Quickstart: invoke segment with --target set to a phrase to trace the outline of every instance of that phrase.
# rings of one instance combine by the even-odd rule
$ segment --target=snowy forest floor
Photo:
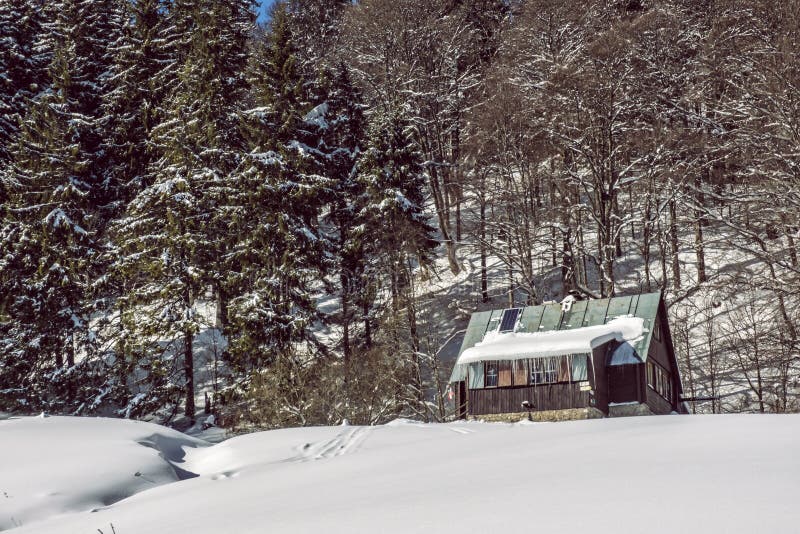
[[[58,417],[0,419],[0,529],[20,534],[112,533],[125,534],[304,532],[484,532],[497,529],[566,532],[589,529],[596,533],[693,531],[738,533],[791,531],[798,518],[795,500],[800,481],[800,464],[794,451],[800,435],[800,415],[726,415],[646,417],[553,423],[490,424],[476,423],[423,424],[402,420],[375,427],[321,427],[286,429],[244,435],[216,445],[152,424],[123,420]]]

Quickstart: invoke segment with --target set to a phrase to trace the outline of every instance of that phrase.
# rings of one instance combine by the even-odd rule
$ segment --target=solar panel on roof
[[[499,332],[506,332],[513,331],[518,317],[522,309],[520,308],[514,308],[510,309],[504,310],[500,325]]]

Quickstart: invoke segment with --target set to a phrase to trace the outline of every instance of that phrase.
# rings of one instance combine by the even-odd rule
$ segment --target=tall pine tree
[[[180,349],[183,365],[184,415],[192,421],[195,415],[194,359],[194,337],[206,325],[197,313],[196,302],[221,276],[218,261],[225,256],[228,236],[221,233],[224,223],[219,215],[225,210],[231,188],[230,176],[237,167],[242,144],[238,129],[239,113],[248,86],[244,74],[248,50],[248,40],[254,26],[254,14],[250,1],[177,0],[171,4],[171,30],[177,37],[177,78],[166,102],[163,119],[151,132],[159,156],[151,165],[147,187],[130,203],[128,215],[117,224],[117,239],[122,255],[117,268],[126,273],[147,273],[146,280],[132,282],[125,299],[125,306],[134,310],[143,333],[153,342],[156,335]]]
[[[237,184],[228,209],[229,235],[235,236],[235,242],[226,258],[229,273],[225,287],[231,297],[227,330],[229,341],[228,361],[234,369],[252,379],[253,392],[264,379],[269,384],[263,389],[276,397],[266,400],[251,391],[251,398],[266,409],[261,424],[299,423],[303,421],[313,387],[306,382],[312,376],[316,352],[311,327],[318,318],[311,285],[321,279],[328,266],[325,241],[319,230],[318,218],[321,207],[331,198],[331,182],[324,174],[323,162],[326,155],[320,148],[320,134],[310,90],[311,80],[300,64],[286,6],[279,3],[273,11],[268,31],[256,44],[251,69],[251,108],[245,113],[244,130],[247,141],[247,153],[236,174]]]
[[[363,182],[358,179],[358,165],[366,144],[366,122],[361,94],[354,84],[349,70],[344,63],[340,63],[331,71],[326,69],[321,76],[318,99],[322,101],[313,111],[311,115],[319,132],[320,142],[318,148],[324,154],[322,172],[331,181],[332,199],[325,218],[330,236],[331,254],[336,263],[335,267],[341,310],[337,317],[342,333],[341,348],[342,352],[345,384],[349,383],[353,354],[351,330],[359,311],[356,305],[363,281],[364,266],[363,247],[356,235],[362,222],[358,215],[363,206],[364,194]]]
[[[3,259],[2,293],[9,296],[8,321],[3,328],[8,349],[2,356],[0,374],[10,370],[14,382],[22,386],[16,402],[60,411],[82,411],[97,406],[94,388],[105,380],[102,361],[98,359],[90,319],[95,308],[95,295],[92,289],[95,278],[102,273],[101,252],[97,239],[106,218],[106,209],[113,195],[104,177],[99,106],[108,69],[108,56],[103,52],[115,33],[116,7],[113,2],[75,2],[67,0],[52,7],[54,19],[47,24],[46,39],[37,45],[53,53],[47,73],[50,84],[37,95],[26,112],[12,155],[12,176],[16,185],[8,200],[0,243]]]
[[[44,75],[47,64],[47,57],[36,50],[36,43],[41,37],[43,18],[43,12],[37,2],[30,0],[1,0],[0,5],[0,169],[4,169],[11,158],[10,150],[19,132],[19,121],[28,106],[28,102],[42,87],[46,79]],[[0,201],[4,200],[2,190],[2,183],[0,183]]]
[[[413,132],[401,114],[396,113],[375,122],[360,174],[365,191],[364,206],[359,215],[362,220],[360,238],[366,263],[363,288],[360,297],[367,330],[375,313],[376,295],[388,291],[391,299],[387,323],[392,331],[382,349],[395,357],[400,356],[404,364],[399,370],[398,383],[404,384],[400,402],[417,415],[428,415],[424,402],[422,364],[420,360],[421,344],[417,324],[416,300],[413,289],[415,270],[430,263],[432,252],[436,245],[431,227],[423,208],[425,180],[422,155],[413,140]]]

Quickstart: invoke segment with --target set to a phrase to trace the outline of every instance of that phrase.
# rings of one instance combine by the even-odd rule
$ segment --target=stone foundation
[[[609,417],[622,417],[655,415],[650,409],[648,405],[643,403],[625,403],[627,404],[611,405],[609,407]]]
[[[601,418],[605,416],[602,411],[595,408],[590,407],[584,408],[554,410],[532,411],[530,414],[533,421],[540,422],[553,422],[592,419]],[[524,420],[528,420],[528,412],[516,412],[512,413],[476,415],[468,415],[468,420],[484,421],[489,422],[502,422],[515,423]]]

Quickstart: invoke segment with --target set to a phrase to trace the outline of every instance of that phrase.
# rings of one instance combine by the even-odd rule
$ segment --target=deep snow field
[[[73,534],[321,533],[514,532],[670,533],[681,532],[725,533],[800,532],[800,415],[773,416],[728,415],[646,417],[553,423],[494,424],[473,422],[423,424],[402,420],[376,427],[329,427],[286,429],[239,436],[215,445],[152,424],[123,420],[60,417],[14,418],[0,421],[0,528],[17,534],[36,533]]]

